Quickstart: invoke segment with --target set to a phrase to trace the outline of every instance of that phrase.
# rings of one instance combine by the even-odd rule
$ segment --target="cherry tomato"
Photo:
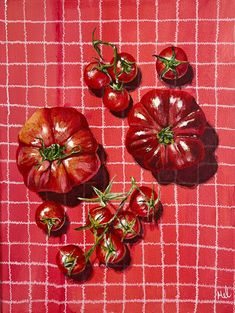
[[[105,73],[98,69],[100,66],[98,62],[91,62],[85,67],[84,72],[84,79],[87,86],[92,89],[98,90],[102,89],[110,83],[110,77]]]
[[[106,107],[112,111],[117,112],[123,111],[128,108],[130,100],[130,96],[128,92],[125,88],[121,88],[120,90],[116,89],[111,86],[106,86],[104,92],[103,99],[103,103],[105,106]]]
[[[159,55],[155,55],[157,58],[156,64],[156,68],[157,72],[161,79],[171,80],[175,80],[180,78],[185,75],[188,69],[188,65],[189,65],[186,53],[185,54],[184,50],[178,47],[170,46],[172,47],[168,47],[161,51]]]
[[[130,199],[130,204],[129,202],[130,209],[133,213],[142,218],[152,220],[158,214],[158,210],[162,209],[161,208],[161,204],[160,201],[158,201],[156,192],[152,189],[146,186],[141,186],[133,192]]]
[[[86,225],[91,225],[91,231],[97,234],[98,236],[102,234],[104,230],[104,229],[107,225],[108,222],[112,219],[113,215],[108,207],[103,207],[97,206],[99,207],[94,207],[89,210],[89,212]]]
[[[126,255],[127,249],[126,245],[120,240],[118,236],[113,233],[106,233],[103,238],[100,242],[96,249],[96,254],[99,261],[101,263],[108,265],[113,265],[118,264],[124,259]]]
[[[119,82],[127,83],[133,81],[137,75],[138,70],[137,68],[136,61],[133,56],[125,52],[122,52],[118,54],[117,66],[116,67],[116,72],[118,79]],[[113,81],[116,81],[114,67],[110,67],[112,68],[108,68],[108,72],[112,78]],[[114,61],[114,58],[110,61],[111,65]]]
[[[83,250],[79,247],[75,245],[67,245],[61,248],[60,248],[56,256],[56,261],[57,265],[62,272],[66,275],[71,276],[75,276],[79,274],[85,269],[86,265],[86,259]]]
[[[140,235],[141,229],[141,225],[140,221],[137,216],[133,213],[129,211],[124,211],[119,213],[118,213],[116,218],[113,224],[113,227],[115,232],[121,239],[125,241],[132,240],[136,238]]]
[[[50,237],[50,232],[54,232],[60,229],[64,225],[65,219],[65,212],[62,206],[54,202],[50,201],[45,201],[36,209],[35,218],[37,226],[47,232]]]

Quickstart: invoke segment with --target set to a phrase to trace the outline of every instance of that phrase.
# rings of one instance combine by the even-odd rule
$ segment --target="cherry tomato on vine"
[[[112,219],[113,215],[110,210],[107,206],[105,207],[97,206],[99,207],[94,207],[89,210],[89,212],[87,220],[86,225],[90,226],[91,231],[97,234],[98,236],[102,234],[104,230],[104,229],[107,225],[108,222]]]
[[[123,111],[128,108],[130,100],[130,96],[128,92],[125,88],[119,87],[121,88],[116,87],[118,88],[115,87],[117,85],[112,86],[106,86],[104,91],[103,100],[103,105],[112,111],[117,112]]]
[[[157,72],[161,79],[171,80],[175,80],[180,78],[184,76],[187,72],[189,63],[188,62],[187,56],[183,49],[182,49],[178,47],[170,46],[161,51],[159,55],[154,55],[157,59],[156,64],[156,68]]]
[[[120,52],[117,57],[116,74],[119,82],[128,83],[134,80],[137,75],[138,69],[136,63],[136,61],[133,56],[125,52]],[[108,68],[108,72],[112,78],[112,79],[115,83],[116,80],[115,72],[114,67]],[[114,61],[114,58],[113,58],[110,63],[111,65]]]
[[[141,186],[132,193],[130,200],[129,206],[131,211],[138,216],[145,219],[151,220],[156,217],[157,214],[158,216],[158,211],[161,210],[161,204],[157,196],[156,192],[152,189],[146,186]]]
[[[141,225],[140,221],[137,216],[133,213],[129,211],[125,211],[118,213],[115,220],[113,224],[113,227],[115,234],[119,236],[122,240],[126,241],[130,241],[137,238],[140,234],[141,230]]]
[[[62,206],[52,201],[45,201],[36,209],[35,218],[37,226],[47,232],[50,237],[50,232],[54,232],[60,229],[61,229],[65,222],[65,212]]]
[[[125,257],[127,252],[127,248],[125,244],[120,240],[118,236],[113,233],[106,233],[102,239],[99,243],[99,244],[96,248],[96,254],[98,259],[100,263],[105,264],[108,266],[111,265],[119,264]]]
[[[57,265],[62,272],[66,275],[71,276],[75,276],[81,273],[85,268],[87,263],[86,262],[86,258],[84,253],[82,249],[79,247],[75,245],[67,245],[61,248],[60,248],[56,256],[56,261]]]
[[[100,64],[97,62],[91,62],[85,67],[84,72],[84,80],[87,86],[92,89],[99,90],[103,89],[106,86],[110,83],[110,77],[104,72],[100,69],[98,68],[102,68],[102,64]]]

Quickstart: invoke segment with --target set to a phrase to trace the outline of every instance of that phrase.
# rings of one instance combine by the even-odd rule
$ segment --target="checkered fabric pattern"
[[[2,1],[0,3],[0,145],[1,149],[0,164],[1,208],[0,215],[1,231],[0,264],[1,268],[0,311],[4,313],[29,312],[62,312],[153,313],[157,312],[170,313],[234,313],[234,194],[235,179],[234,162],[235,137],[234,130],[234,100],[235,78],[234,36],[235,6],[233,1],[213,0],[155,0],[116,0],[34,0]],[[128,120],[116,117],[103,107],[102,100],[90,94],[82,79],[83,68],[95,55],[91,45],[91,35],[94,27],[98,38],[116,43],[120,51],[129,52],[135,57],[142,73],[141,86],[130,94],[135,104],[149,89],[167,87],[156,78],[155,59],[151,56],[171,44],[178,45],[186,51],[194,72],[192,84],[184,88],[193,95],[204,111],[209,122],[219,135],[219,145],[216,151],[218,171],[210,180],[191,189],[175,185],[161,186],[162,201],[164,205],[164,214],[158,226],[144,225],[144,239],[131,247],[132,264],[125,271],[119,272],[100,266],[95,260],[93,276],[85,283],[77,283],[67,279],[59,271],[55,263],[55,254],[60,246],[66,244],[77,244],[86,249],[91,246],[91,236],[86,232],[76,232],[74,228],[83,224],[86,217],[87,205],[83,204],[73,208],[66,208],[70,221],[70,228],[62,237],[47,238],[37,227],[34,220],[35,209],[42,202],[37,194],[27,190],[17,169],[15,158],[18,132],[25,122],[38,107],[69,106],[75,107],[85,115],[94,134],[107,153],[107,167],[111,178],[115,175],[114,191],[126,191],[130,185],[130,177],[134,176],[139,184],[151,185],[156,182],[150,173],[140,168],[126,151],[124,143]]]

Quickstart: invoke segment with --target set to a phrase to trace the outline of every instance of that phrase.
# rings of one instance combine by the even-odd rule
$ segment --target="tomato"
[[[17,151],[17,162],[19,170],[23,176],[26,186],[30,189],[37,192],[48,191],[63,193],[69,192],[73,187],[82,184],[92,178],[98,172],[100,165],[100,160],[97,153],[98,148],[98,144],[90,130],[85,117],[74,108],[53,107],[55,108],[42,108],[37,110],[27,121],[19,133],[19,147]]]
[[[103,103],[105,106],[106,107],[112,111],[117,112],[123,111],[128,108],[130,101],[130,96],[128,92],[125,88],[117,89],[116,89],[111,86],[106,86],[108,87],[105,87],[103,98]]]
[[[87,86],[92,89],[98,90],[102,89],[107,85],[110,83],[110,78],[106,73],[99,69],[100,66],[98,62],[91,62],[85,67],[84,72],[84,80]]]
[[[135,104],[129,114],[128,121],[130,127],[127,133],[126,140],[126,146],[128,151],[142,167],[155,173],[161,170],[176,170],[189,167],[199,163],[204,158],[205,152],[204,145],[201,138],[206,126],[206,120],[205,115],[192,96],[186,92],[175,90],[151,90],[144,95],[139,103]]]
[[[155,55],[157,58],[156,64],[156,68],[157,72],[161,79],[172,80],[178,79],[185,75],[188,69],[188,65],[189,65],[186,53],[185,54],[184,50],[178,47],[170,46],[172,47],[168,47],[161,51],[159,55]]]
[[[86,225],[91,225],[91,231],[94,232],[96,231],[97,235],[101,235],[103,233],[104,229],[107,225],[108,222],[112,219],[113,215],[108,207],[103,207],[97,206],[99,207],[94,207],[89,210],[89,212]]]
[[[61,248],[60,248],[56,256],[56,261],[57,265],[62,272],[66,275],[71,276],[75,276],[83,272],[86,267],[86,260],[85,255],[82,249],[79,247],[75,245],[67,245]]]
[[[127,252],[127,248],[125,244],[120,240],[118,236],[113,233],[105,233],[104,237],[96,248],[96,254],[98,259],[100,263],[106,264],[107,266],[112,265],[119,264],[125,257]]]
[[[145,219],[147,219],[151,220],[158,215],[158,212],[161,208],[161,204],[159,200],[158,199],[156,192],[152,189],[146,186],[141,186],[133,192],[131,196],[129,205],[130,209],[135,215]]]
[[[141,225],[140,221],[137,216],[133,213],[129,211],[125,211],[118,213],[116,218],[113,224],[113,229],[114,227],[115,232],[121,239],[125,241],[132,240],[136,238],[140,235],[141,229]]]
[[[65,212],[62,206],[54,202],[50,201],[45,201],[36,209],[35,218],[37,226],[47,232],[50,237],[50,232],[54,232],[60,229],[61,229],[64,224],[65,220]]]
[[[133,56],[125,52],[122,52],[118,54],[117,59],[116,71],[117,77],[119,82],[127,83],[133,81],[137,75],[138,71],[137,64],[136,66],[136,61]],[[110,67],[112,68],[108,68],[108,72],[114,82],[116,81],[116,79],[114,67]],[[114,61],[114,58],[113,58],[110,63],[111,65]]]

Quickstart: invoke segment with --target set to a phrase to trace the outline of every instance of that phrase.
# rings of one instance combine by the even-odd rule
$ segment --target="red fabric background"
[[[208,0],[193,1],[183,0],[133,1],[129,0],[111,1],[78,0],[64,1],[51,0],[15,1],[0,1],[0,127],[1,153],[0,162],[1,204],[1,312],[99,312],[173,313],[203,312],[233,313],[234,227],[234,185],[235,181],[234,162],[234,85],[234,5],[232,1]],[[91,32],[96,27],[97,37],[117,43],[120,51],[126,51],[134,55],[142,72],[141,86],[131,94],[135,104],[146,91],[156,87],[167,88],[157,78],[152,54],[159,52],[167,45],[177,44],[186,51],[194,72],[193,83],[185,89],[195,96],[205,113],[209,122],[215,129],[219,137],[219,146],[216,152],[219,167],[217,173],[207,182],[193,189],[189,189],[173,185],[160,187],[164,206],[164,214],[158,227],[145,226],[144,240],[131,248],[132,265],[122,273],[94,265],[94,275],[86,283],[75,283],[65,278],[58,270],[55,264],[55,255],[59,246],[69,242],[88,247],[92,242],[89,234],[75,232],[73,228],[80,225],[85,221],[86,204],[66,209],[71,223],[66,235],[59,238],[47,238],[37,227],[34,221],[34,212],[41,200],[36,194],[27,190],[17,169],[15,159],[17,144],[17,134],[27,118],[40,106],[72,106],[84,113],[97,139],[103,146],[108,156],[107,167],[111,178],[116,175],[114,189],[118,191],[128,190],[131,175],[140,183],[150,185],[154,180],[150,173],[141,169],[127,152],[123,145],[128,121],[116,117],[102,107],[102,101],[89,93],[82,79],[83,68],[95,54],[91,46]],[[224,292],[227,286],[229,298],[224,299],[218,296],[218,292]]]

